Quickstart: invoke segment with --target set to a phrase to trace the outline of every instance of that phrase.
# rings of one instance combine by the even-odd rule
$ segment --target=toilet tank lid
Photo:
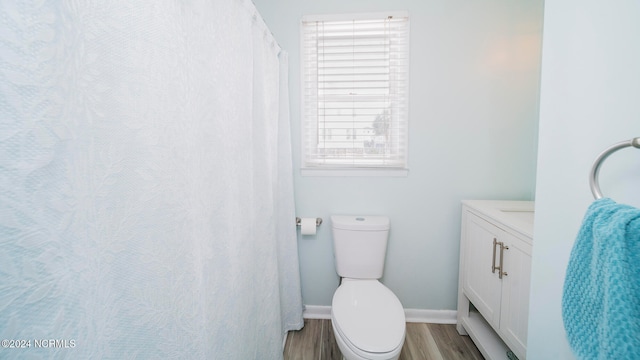
[[[332,227],[339,229],[359,231],[384,230],[388,230],[390,226],[389,218],[385,216],[355,216],[335,215],[331,217]]]

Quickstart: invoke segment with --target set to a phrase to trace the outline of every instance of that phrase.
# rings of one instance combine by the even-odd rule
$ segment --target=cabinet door
[[[488,322],[497,329],[499,325],[500,318],[501,284],[497,272],[492,274],[492,262],[494,255],[494,248],[493,241],[502,233],[500,229],[471,213],[467,211],[465,225],[465,262],[464,291],[468,298]]]
[[[519,359],[525,359],[528,322],[529,299],[530,287],[531,259],[531,245],[510,234],[505,234],[504,242],[510,249],[504,250],[503,263],[504,270],[508,274],[502,278],[502,295],[500,329],[504,339]]]

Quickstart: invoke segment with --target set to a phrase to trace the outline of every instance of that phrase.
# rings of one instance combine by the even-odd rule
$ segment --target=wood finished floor
[[[483,360],[482,356],[474,344],[468,336],[460,336],[453,325],[414,323],[407,323],[406,337],[399,360]],[[338,360],[342,359],[340,351],[335,340],[330,320],[320,320],[304,319],[305,325],[303,329],[299,331],[290,332],[286,341],[284,355],[284,360]]]

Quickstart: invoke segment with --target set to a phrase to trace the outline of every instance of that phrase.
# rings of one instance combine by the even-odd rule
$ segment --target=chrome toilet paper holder
[[[296,226],[301,226],[301,221],[302,219],[300,217],[296,217]],[[322,218],[316,218],[316,226],[320,226],[322,223]]]

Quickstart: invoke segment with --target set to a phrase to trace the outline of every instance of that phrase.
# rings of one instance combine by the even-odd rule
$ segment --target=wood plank
[[[399,360],[411,360],[415,359],[436,360],[444,360],[439,351],[434,339],[429,330],[427,324],[421,323],[407,323],[407,330],[404,345]]]
[[[304,326],[301,330],[289,332],[285,346],[284,357],[285,359],[308,360],[316,360],[320,359],[320,355],[321,349],[318,345],[319,340],[321,343],[322,331],[322,322],[306,319],[304,321]]]
[[[335,339],[333,328],[330,320],[322,320],[323,331],[321,349],[321,359],[324,360],[342,359],[342,355]]]
[[[464,360],[468,359],[479,360],[483,360],[482,356],[473,343],[466,342],[462,339],[468,337],[459,335],[453,325],[435,324],[427,324],[434,338],[443,357],[443,358],[453,360]]]

